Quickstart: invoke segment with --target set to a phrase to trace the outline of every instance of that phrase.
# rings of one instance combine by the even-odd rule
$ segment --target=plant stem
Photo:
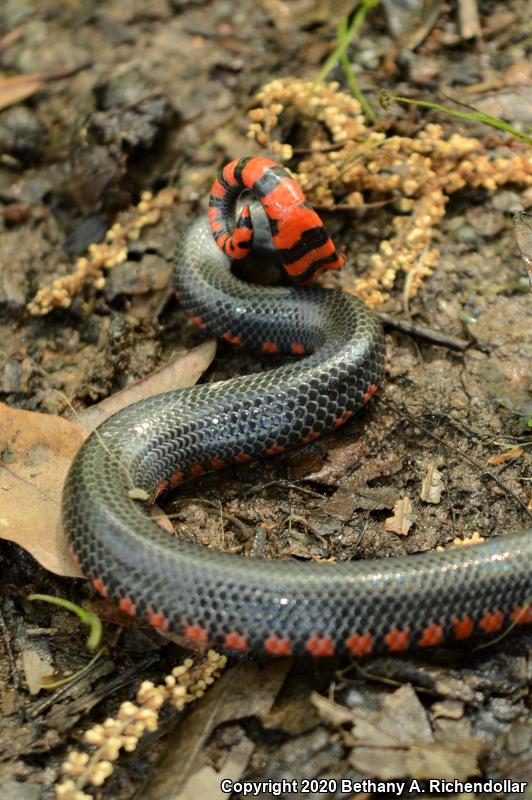
[[[337,38],[338,43],[336,48],[326,61],[316,78],[314,83],[319,83],[323,81],[339,62],[364,21],[367,12],[379,4],[381,0],[361,0],[361,3],[354,16],[349,29],[347,26],[348,17],[345,17],[340,21]]]
[[[532,137],[515,129],[512,125],[500,119],[481,111],[464,112],[436,103],[426,101],[416,100],[400,96],[391,96],[381,91],[381,105],[394,101],[410,104],[432,109],[454,117],[471,121],[478,121],[492,127],[510,134],[516,138],[532,146]]]

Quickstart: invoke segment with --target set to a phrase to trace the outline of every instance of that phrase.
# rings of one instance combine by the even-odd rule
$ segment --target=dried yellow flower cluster
[[[272,134],[279,124],[281,117],[288,109],[296,114],[297,123],[304,129],[308,129],[311,149],[319,149],[332,142],[341,142],[361,136],[368,136],[360,105],[356,99],[351,96],[338,91],[339,87],[338,83],[318,84],[298,79],[284,78],[275,80],[263,87],[256,97],[259,107],[253,109],[248,113],[252,121],[248,130],[248,137],[267,147],[277,156],[286,161],[293,156],[291,146],[273,139]]]
[[[450,546],[455,548],[460,547],[468,547],[483,543],[485,540],[477,530],[469,536],[462,539],[458,537],[455,538]],[[447,549],[441,546],[437,546],[435,550],[439,552],[443,552]]]
[[[56,786],[56,800],[93,800],[93,796],[83,791],[83,787],[89,784],[93,787],[100,787],[113,772],[113,764],[122,750],[133,753],[143,732],[157,730],[160,707],[166,702],[170,702],[175,709],[180,711],[188,704],[201,697],[224,669],[227,661],[226,657],[210,650],[203,661],[195,665],[193,659],[186,659],[183,664],[173,669],[170,675],[166,676],[164,684],[156,686],[151,681],[143,681],[137,693],[137,704],[127,701],[121,704],[116,718],[110,718],[86,731],[83,738],[86,744],[95,748],[91,753],[71,751],[63,764],[63,773],[69,777]]]
[[[76,262],[74,273],[54,280],[51,286],[41,288],[27,307],[30,314],[36,316],[48,314],[53,308],[69,308],[72,299],[85,285],[90,284],[100,290],[105,284],[104,270],[109,270],[127,260],[128,247],[126,242],[138,239],[144,227],[156,224],[159,220],[163,211],[173,205],[177,192],[171,188],[164,188],[155,197],[149,192],[144,192],[138,205],[130,211],[124,213],[122,221],[114,224],[106,233],[105,242],[89,245],[89,257],[79,257]]]
[[[410,297],[414,295],[425,276],[431,273],[439,258],[439,250],[432,244],[449,195],[465,186],[482,187],[491,190],[510,181],[526,186],[532,183],[532,155],[523,147],[491,146],[478,139],[454,134],[446,140],[441,125],[429,124],[414,137],[387,136],[381,132],[367,129],[358,100],[340,91],[337,83],[321,84],[288,77],[276,80],[264,86],[257,96],[258,107],[251,110],[248,135],[282,160],[289,160],[293,154],[291,146],[281,141],[284,118],[293,126],[295,120],[306,135],[309,153],[300,162],[294,175],[313,204],[334,208],[337,197],[341,197],[341,204],[355,207],[363,203],[365,197],[374,201],[393,199],[397,214],[392,222],[396,233],[389,239],[380,242],[379,251],[372,256],[369,276],[356,280],[351,289],[374,307],[385,301],[400,269],[406,274],[405,294]]]

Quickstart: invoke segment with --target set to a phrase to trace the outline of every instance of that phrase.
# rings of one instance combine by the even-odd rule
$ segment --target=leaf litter
[[[428,716],[412,686],[406,685],[385,696],[377,710],[366,707],[348,709],[315,693],[310,698],[325,720],[340,730],[344,743],[349,749],[349,760],[351,765],[365,774],[371,774],[382,779],[410,777],[422,780],[437,776],[443,779],[463,779],[480,774],[479,759],[484,748],[477,739],[470,737],[457,738],[452,730],[445,732],[432,730]]]

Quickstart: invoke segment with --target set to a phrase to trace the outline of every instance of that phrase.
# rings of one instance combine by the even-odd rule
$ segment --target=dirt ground
[[[255,92],[275,77],[314,77],[335,47],[336,28],[356,3],[266,0],[237,4],[220,0],[83,1],[5,0],[0,9],[0,71],[6,76],[37,75],[35,88],[0,110],[0,400],[10,407],[56,415],[90,406],[153,372],[178,352],[201,341],[167,292],[174,250],[184,229],[207,205],[209,186],[218,169],[233,157],[266,152],[246,136]],[[451,196],[437,233],[438,263],[413,296],[407,296],[402,271],[378,311],[416,326],[410,334],[386,325],[388,364],[385,386],[362,414],[337,432],[287,455],[234,468],[186,484],[166,505],[180,537],[258,558],[355,559],[417,553],[478,534],[485,537],[530,526],[526,439],[532,415],[529,380],[532,349],[528,284],[512,226],[512,214],[532,204],[526,180],[489,189],[469,186]],[[527,720],[531,633],[517,630],[497,643],[364,661],[359,664],[233,661],[201,699],[182,710],[163,707],[156,729],[142,736],[134,753],[122,753],[105,785],[83,790],[103,800],[244,797],[241,790],[221,792],[219,780],[298,781],[295,793],[264,785],[259,797],[325,798],[398,796],[384,788],[341,789],[341,780],[388,780],[394,752],[405,758],[403,798],[419,796],[408,780],[426,777],[418,761],[420,729],[444,777],[532,781],[531,730]],[[157,684],[190,654],[143,626],[126,623],[86,583],[49,574],[19,545],[0,540],[0,782],[3,800],[49,800],[61,778],[61,764],[87,728],[115,715],[145,679]],[[449,104],[446,94],[478,106],[523,130],[531,124],[530,83],[508,77],[525,70],[525,3],[478,2],[483,37],[466,38],[452,4],[432,4],[436,22],[417,38],[399,34],[391,2],[370,12],[348,52],[364,95],[375,101],[380,90]],[[86,284],[68,306],[38,317],[27,310],[37,291],[72,272],[74,264],[146,190],[155,193],[166,187],[175,189],[175,202],[129,246],[126,260],[110,273],[104,286]],[[323,216],[349,261],[341,277],[324,281],[347,286],[368,273],[370,256],[392,232],[392,208],[366,196],[367,208],[330,210]],[[74,682],[54,690],[29,693],[26,653],[37,651],[60,674],[76,673],[90,662],[82,626],[64,610],[29,604],[25,598],[33,591],[62,596],[100,613],[107,650]],[[429,121],[452,133],[488,140],[508,134],[434,112],[396,105],[392,112],[377,111],[388,135],[417,131]],[[220,346],[203,382],[266,369],[280,361]],[[381,720],[403,720],[369,748],[361,747],[353,731],[358,716]],[[394,509],[407,529],[407,536],[388,528]],[[417,328],[431,328],[441,344],[430,342]],[[341,67],[330,73],[348,91]],[[524,797],[507,789],[499,797]],[[331,785],[303,782],[331,778]],[[453,796],[442,788],[433,796]]]

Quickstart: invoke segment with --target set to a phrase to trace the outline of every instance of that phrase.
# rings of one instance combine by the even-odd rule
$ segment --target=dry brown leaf
[[[352,471],[354,465],[358,464],[361,460],[366,446],[361,438],[355,442],[337,447],[331,446],[327,452],[328,459],[326,464],[317,471],[310,474],[304,478],[309,482],[318,483],[331,486],[336,486],[339,480]]]
[[[404,766],[407,775],[422,780],[431,779],[434,775],[449,780],[461,780],[480,774],[478,759],[483,749],[481,742],[471,737],[459,738],[453,735],[440,736],[438,731],[435,736],[435,741],[418,746],[413,744],[405,755]]]
[[[199,798],[209,798],[209,800],[226,800],[228,794],[221,789],[223,781],[235,782],[242,778],[256,746],[254,742],[242,731],[237,739],[231,746],[230,752],[219,770],[210,764],[205,764],[198,769],[175,794],[165,796],[174,800],[195,800]]]
[[[150,514],[156,523],[167,533],[172,536],[175,536],[175,531],[170,519],[166,514],[159,506],[155,504],[150,509]]]
[[[415,515],[413,513],[412,504],[408,496],[399,499],[394,506],[394,516],[387,518],[384,526],[386,531],[395,533],[401,535],[407,535],[415,519]]]
[[[215,350],[215,343],[207,342],[197,348],[179,356],[165,367],[122,391],[85,413],[79,414],[77,423],[57,416],[11,409],[0,403],[0,485],[3,501],[0,513],[0,538],[16,542],[25,549],[46,569],[63,576],[82,577],[82,572],[70,561],[66,540],[60,527],[60,506],[62,489],[68,469],[74,456],[91,429],[118,410],[143,397],[172,389],[193,385],[212,360]],[[164,527],[165,518],[160,515],[156,521]]]
[[[44,83],[41,77],[37,74],[29,74],[10,77],[0,77],[0,110],[21,102],[31,96],[37,91],[41,89]]]
[[[422,780],[437,776],[443,779],[462,779],[479,774],[478,758],[482,750],[481,743],[467,736],[458,737],[451,731],[433,733],[424,708],[410,685],[405,685],[396,691],[386,696],[379,710],[358,706],[352,709],[342,707],[322,697],[313,696],[312,701],[326,720],[336,727],[351,723],[352,731],[342,730],[343,741],[351,750],[349,758],[351,765],[361,772],[383,780],[406,777]]]
[[[322,505],[322,510],[331,516],[339,519],[350,520],[357,509],[370,510],[370,511],[393,508],[396,500],[397,492],[393,487],[375,487],[363,486],[355,490],[344,491],[342,487]]]
[[[520,458],[524,453],[524,449],[521,447],[515,447],[505,452],[497,455],[496,455],[488,459],[488,463],[491,465],[499,465],[504,463],[509,460]]]
[[[354,722],[354,715],[352,710],[321,695],[317,692],[312,692],[310,698],[311,702],[315,707],[323,719],[333,726],[338,727],[345,724]]]
[[[87,434],[80,425],[56,416],[12,409],[0,403],[0,447],[2,454],[0,478],[2,494],[2,507],[0,511],[0,537],[17,543],[29,552],[45,568],[57,574],[76,577],[80,577],[82,572],[68,559],[66,543],[59,528],[60,501],[62,488],[70,463]]]

